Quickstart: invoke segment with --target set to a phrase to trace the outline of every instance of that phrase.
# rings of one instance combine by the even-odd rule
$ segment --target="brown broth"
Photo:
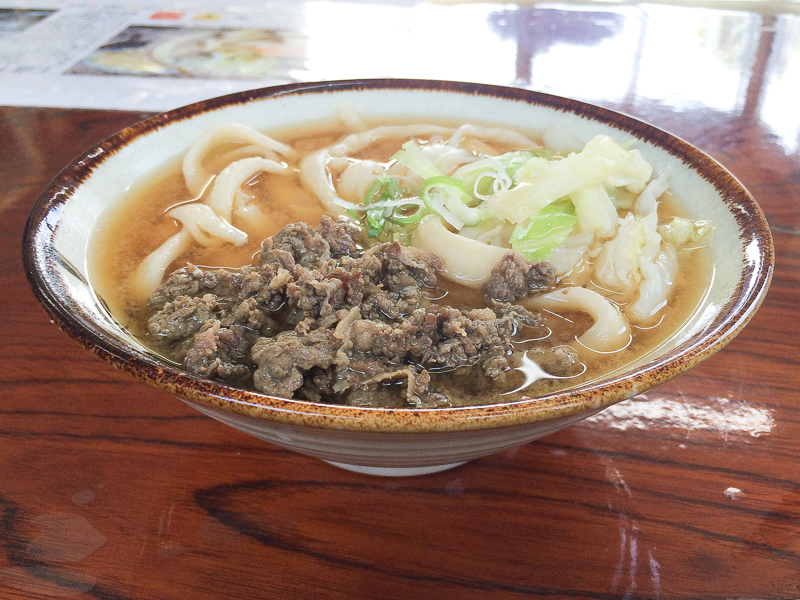
[[[148,313],[143,300],[134,299],[128,278],[144,257],[180,229],[180,224],[164,216],[171,207],[193,199],[185,187],[180,160],[176,159],[134,188],[101,223],[94,233],[90,250],[90,279],[95,290],[121,325],[137,336],[144,337]],[[710,284],[712,272],[708,248],[679,251],[679,276],[669,304],[656,327],[638,328],[632,325],[633,341],[626,349],[610,354],[599,354],[583,349],[581,356],[587,367],[582,375],[566,380],[539,380],[518,394],[506,395],[490,381],[464,366],[454,372],[434,375],[450,392],[455,404],[470,405],[504,402],[539,396],[606,376],[641,358],[669,340],[693,314]],[[319,200],[304,189],[296,172],[291,177],[262,173],[244,186],[244,192],[255,197],[270,221],[267,227],[258,231],[247,230],[249,242],[239,247],[227,244],[206,248],[196,245],[167,268],[167,274],[189,262],[201,266],[237,268],[252,263],[263,239],[274,234],[287,224],[300,221],[316,226],[325,212]],[[513,340],[517,351],[543,344],[549,347],[572,344],[592,323],[584,314],[557,314],[543,311],[543,327],[533,331],[523,328]],[[483,305],[481,294],[442,279],[438,288],[427,293],[431,301],[464,309]],[[274,136],[291,144],[304,155],[330,144],[341,135],[340,131],[316,127],[316,135],[301,136],[299,132],[285,132]],[[679,202],[667,194],[658,206],[661,220],[684,215]],[[397,148],[396,139],[382,145],[373,160],[386,161]],[[514,373],[509,379],[507,390],[515,388],[524,381],[523,373]],[[539,339],[549,329],[552,333],[545,338]]]
[[[131,292],[130,275],[147,255],[181,228],[179,223],[165,216],[166,211],[177,205],[194,199],[185,186],[181,168],[181,156],[156,172],[146,181],[130,191],[115,210],[100,220],[101,225],[94,231],[90,253],[90,278],[95,291],[105,302],[111,312],[120,323],[135,335],[143,336],[146,331],[146,311],[143,303]],[[248,243],[238,247],[228,244],[207,248],[196,245],[169,266],[166,272],[170,273],[189,262],[199,266],[236,268],[250,263],[260,250],[263,239],[273,235],[287,224],[301,221],[317,226],[325,211],[319,200],[304,189],[299,179],[299,172],[287,177],[263,172],[243,187],[245,192],[258,198],[260,207],[271,219],[269,226],[261,231],[248,231]],[[331,143],[338,136],[324,135],[305,140],[309,151]]]

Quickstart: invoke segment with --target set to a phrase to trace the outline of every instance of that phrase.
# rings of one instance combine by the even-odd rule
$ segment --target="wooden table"
[[[87,353],[52,326],[29,290],[19,255],[25,217],[42,186],[81,150],[147,114],[38,108],[0,108],[0,289],[6,314],[0,352],[0,597],[12,599],[80,597],[107,600],[461,598],[800,598],[800,376],[798,346],[800,291],[800,139],[774,127],[784,117],[796,125],[797,99],[776,105],[771,94],[795,74],[800,48],[785,41],[798,26],[794,16],[702,11],[710,31],[728,18],[727,31],[751,42],[723,48],[743,65],[736,98],[704,96],[701,66],[677,65],[685,73],[661,74],[675,85],[660,98],[633,84],[623,98],[594,88],[583,97],[647,120],[692,142],[722,162],[752,191],[768,216],[774,236],[778,264],[768,298],[748,327],[722,352],[676,380],[545,439],[435,475],[404,479],[384,479],[354,474],[266,444],[198,414],[166,394],[128,379]],[[536,80],[541,38],[533,35],[552,14],[543,9],[520,10],[503,21],[517,24],[516,83],[565,95],[571,88],[566,79]],[[639,49],[660,32],[660,21],[652,18],[642,30]],[[597,50],[567,38],[560,42],[588,56]],[[636,14],[620,17],[638,27]]]

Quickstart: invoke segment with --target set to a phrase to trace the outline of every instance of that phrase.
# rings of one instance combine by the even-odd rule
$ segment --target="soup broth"
[[[699,244],[677,249],[679,268],[667,305],[650,324],[631,325],[631,341],[623,349],[610,352],[596,351],[581,346],[576,340],[592,325],[593,319],[582,312],[540,310],[541,319],[536,326],[516,325],[511,342],[515,352],[541,348],[576,348],[579,365],[567,378],[549,378],[521,363],[508,371],[501,386],[465,365],[440,370],[428,368],[437,388],[446,392],[448,406],[477,405],[533,398],[609,375],[633,363],[668,341],[691,316],[710,284],[711,270],[708,249]],[[148,346],[172,361],[180,362],[180,356],[172,353],[148,334],[148,320],[154,312],[131,284],[131,274],[154,249],[181,230],[182,224],[166,216],[167,211],[196,199],[187,189],[181,169],[181,160],[174,160],[137,187],[103,220],[93,237],[90,271],[92,285],[119,323]],[[194,244],[168,266],[167,274],[190,263],[201,267],[237,269],[257,261],[264,240],[291,223],[304,222],[315,228],[329,209],[302,184],[298,168],[289,174],[260,173],[245,183],[241,190],[266,218],[245,228],[248,238],[245,244],[216,243],[206,247]],[[423,304],[447,305],[464,311],[487,306],[487,300],[480,291],[440,277],[435,287],[423,290]],[[303,156],[329,146],[348,132],[333,127],[285,131],[273,136],[289,144]],[[392,138],[354,154],[354,158],[389,163],[399,144]],[[661,196],[657,214],[662,222],[683,214],[679,201],[666,193]],[[580,277],[583,269],[590,273],[597,256],[586,256],[577,267],[558,277],[558,286]],[[603,291],[612,304],[616,298],[592,277],[587,278],[586,288]],[[210,170],[218,173],[224,165],[216,164],[213,157],[205,162]],[[517,149],[495,143],[492,148],[497,154]],[[432,136],[418,136],[415,141],[424,145]],[[371,240],[361,240],[362,246],[367,246]],[[219,155],[232,148],[220,148]]]

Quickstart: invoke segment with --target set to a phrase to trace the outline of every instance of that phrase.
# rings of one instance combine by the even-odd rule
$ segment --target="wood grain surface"
[[[73,597],[106,600],[456,598],[718,599],[719,598],[800,598],[800,372],[797,359],[800,293],[800,156],[759,121],[755,99],[733,112],[670,109],[662,103],[606,103],[683,137],[721,161],[752,191],[768,216],[775,239],[777,264],[770,294],[750,325],[723,351],[676,380],[545,439],[435,475],[403,479],[384,479],[355,474],[271,446],[202,416],[166,394],[128,379],[81,349],[51,324],[28,288],[20,257],[21,236],[27,214],[41,188],[78,152],[146,114],[35,108],[0,108],[0,288],[5,316],[0,338],[0,597],[14,600]]]

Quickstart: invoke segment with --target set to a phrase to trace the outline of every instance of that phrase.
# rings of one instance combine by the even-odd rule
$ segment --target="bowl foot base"
[[[341,463],[330,461],[324,461],[330,464],[346,470],[369,475],[392,477],[414,476],[430,474],[454,468],[464,464],[468,461],[442,465],[415,467],[379,467],[356,465]]]

